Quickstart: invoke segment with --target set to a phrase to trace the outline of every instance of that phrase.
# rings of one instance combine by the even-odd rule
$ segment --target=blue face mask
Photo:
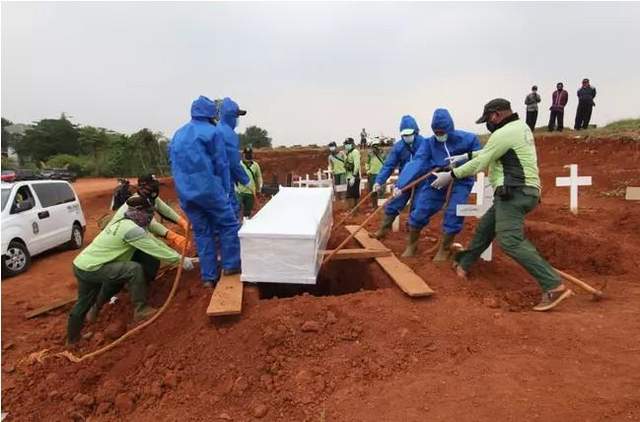
[[[345,146],[344,146],[346,151],[351,151],[353,149],[353,145],[349,143],[350,144],[345,144]]]
[[[441,142],[442,143],[446,142],[448,138],[448,134],[444,133],[446,134],[440,135],[434,135],[437,141]]]

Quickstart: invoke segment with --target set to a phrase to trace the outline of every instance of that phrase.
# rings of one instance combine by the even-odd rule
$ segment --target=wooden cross
[[[490,184],[484,172],[479,172],[471,192],[476,194],[476,204],[457,204],[456,215],[461,216],[473,216],[477,218],[482,217],[493,204],[494,190]],[[488,245],[490,246],[481,254],[481,258],[486,261],[492,261],[492,245]]]
[[[578,176],[578,164],[571,164],[563,166],[570,169],[570,177],[556,177],[556,187],[563,187],[570,186],[570,209],[573,214],[578,214],[578,186],[589,186],[592,184],[592,180],[591,176]]]

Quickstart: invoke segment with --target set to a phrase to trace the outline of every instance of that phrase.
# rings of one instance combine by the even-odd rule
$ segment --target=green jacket
[[[490,184],[495,188],[502,186],[527,186],[534,187],[540,190],[541,186],[537,161],[537,157],[533,134],[527,125],[514,114],[510,121],[495,131],[481,150],[473,151],[471,160],[452,171],[456,178],[464,178],[475,174],[488,167]]]
[[[368,154],[367,162],[365,167],[368,174],[377,175],[380,171],[384,163],[385,158],[384,153],[377,155],[371,150]]]
[[[237,193],[254,194],[256,193],[256,186],[258,192],[261,191],[263,183],[261,171],[259,164],[255,161],[248,161],[242,160],[241,165],[249,178],[249,185],[242,185],[239,183],[237,183],[235,189]]]
[[[349,171],[346,171],[346,178],[356,177],[360,177],[360,172],[361,162],[360,153],[357,148],[353,148],[352,150],[348,152],[345,156],[345,164],[349,163],[353,165],[353,170]],[[347,165],[345,168],[349,166]]]
[[[344,163],[345,157],[344,152],[340,151],[335,154],[330,154],[328,158],[329,166],[333,174],[344,174],[345,170]]]
[[[154,204],[156,211],[165,218],[175,223],[179,221],[180,217],[174,210],[158,197],[157,197]],[[149,226],[149,232],[162,237],[165,237],[168,229],[158,222],[153,218]],[[125,203],[118,209],[108,224],[109,225],[122,219],[125,213],[128,209],[128,205]]]
[[[74,259],[73,264],[79,269],[85,271],[97,271],[105,264],[112,262],[130,261],[135,251],[140,250],[160,260],[174,264],[180,261],[180,256],[172,249],[127,218],[123,218],[113,221],[99,233],[97,237]]]

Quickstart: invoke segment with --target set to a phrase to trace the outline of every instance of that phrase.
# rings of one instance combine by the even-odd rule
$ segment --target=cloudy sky
[[[428,135],[431,116],[435,107],[449,107],[458,128],[484,131],[473,123],[487,100],[499,96],[511,99],[515,110],[524,113],[523,100],[532,84],[537,84],[543,99],[538,125],[547,121],[551,93],[557,81],[563,81],[570,94],[564,125],[572,125],[577,103],[575,92],[582,78],[588,76],[598,91],[592,122],[602,124],[623,117],[640,117],[640,3],[320,3],[119,3],[2,3],[2,116],[16,122],[28,122],[67,113],[78,123],[94,125],[131,133],[145,126],[170,135],[187,120],[191,100],[201,94],[211,97],[231,96],[248,111],[239,128],[255,124],[268,130],[277,144],[327,143],[357,136],[363,126],[372,134],[397,135],[400,116],[412,113]]]

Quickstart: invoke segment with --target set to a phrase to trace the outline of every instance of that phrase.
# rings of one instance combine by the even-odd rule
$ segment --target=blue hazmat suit
[[[410,128],[415,130],[414,142],[410,145],[401,138],[396,141],[388,154],[381,170],[376,178],[375,183],[382,185],[384,184],[396,168],[401,172],[407,163],[411,161],[424,142],[424,138],[419,133],[419,128],[415,119],[411,115],[406,115],[401,118],[400,127],[400,131]],[[384,210],[386,215],[395,218],[404,208],[411,197],[411,191],[404,193],[398,197],[392,199],[386,203]]]
[[[426,139],[417,152],[412,166],[407,166],[398,179],[398,187],[408,184],[412,180],[436,168],[445,168],[449,166],[448,157],[482,149],[478,136],[472,133],[460,130],[455,130],[453,119],[446,109],[436,109],[433,115],[431,126],[433,130],[444,130],[447,134],[447,140],[443,142],[438,141],[435,136]],[[413,206],[409,219],[409,228],[419,230],[428,224],[430,218],[442,208],[446,201],[447,189],[436,189],[430,186],[436,176],[432,176],[417,188]],[[444,212],[443,225],[443,233],[448,234],[457,234],[462,230],[464,218],[456,215],[457,204],[466,204],[471,190],[475,181],[475,176],[462,179],[454,179],[451,194],[447,208]]]
[[[239,105],[227,96],[222,100],[218,113],[219,121],[218,128],[223,137],[228,163],[229,161],[229,183],[226,189],[233,208],[236,215],[240,216],[240,206],[235,194],[235,185],[238,183],[245,185],[250,182],[249,177],[245,171],[241,164],[241,156],[239,150],[239,138],[234,129],[237,125]]]
[[[218,247],[215,240],[216,233],[219,237],[222,267],[229,270],[240,268],[240,245],[238,235],[239,224],[229,200],[227,191],[229,183],[229,167],[223,137],[211,121],[215,114],[215,103],[206,97],[200,96],[191,105],[191,121],[176,131],[169,146],[169,155],[172,173],[181,206],[187,215],[192,225],[201,267],[201,276],[204,281],[213,281],[219,278],[218,261]]]

